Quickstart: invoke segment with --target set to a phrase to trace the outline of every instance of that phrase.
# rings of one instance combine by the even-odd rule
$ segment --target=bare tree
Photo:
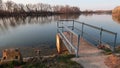
[[[62,13],[66,14],[75,13],[79,13],[80,11],[81,10],[77,7],[73,7],[72,5],[72,7],[68,5],[64,6],[59,5],[53,6],[52,6],[49,4],[38,3],[36,4],[26,4],[28,5],[20,4],[16,4],[16,3],[12,1],[7,1],[6,4],[5,2],[3,7],[3,3],[2,0],[0,0],[0,10],[4,11],[3,10],[2,8],[4,7],[5,13],[6,12],[10,14],[8,15],[14,14],[12,15],[23,14],[28,15],[26,14],[31,15],[37,14],[41,15],[39,14],[43,15],[41,14],[55,13]]]
[[[14,7],[13,9],[13,7],[15,3],[11,1],[7,1],[6,3],[7,11],[12,12],[13,12]]]
[[[112,13],[115,14],[120,14],[120,6],[118,6],[112,10]]]
[[[0,0],[0,10],[2,10],[2,3],[3,5],[2,1],[3,0]]]
[[[26,7],[22,4],[19,4],[20,8],[20,12],[25,12],[25,8],[23,7]]]
[[[15,12],[19,12],[20,11],[20,7],[16,4],[14,4],[13,7],[13,11]]]

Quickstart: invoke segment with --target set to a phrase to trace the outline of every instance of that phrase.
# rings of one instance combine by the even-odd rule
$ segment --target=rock
[[[98,45],[99,50],[100,49],[104,49],[106,47],[103,45]]]
[[[28,58],[23,58],[23,62],[27,62],[32,61],[30,60],[34,58],[32,57],[26,57]]]
[[[1,63],[6,63],[12,61],[16,61],[20,62],[23,61],[22,55],[21,54],[19,50],[20,49],[6,49],[2,51],[3,57],[2,55]]]
[[[38,55],[39,56],[41,51],[39,50],[35,50],[36,55]]]
[[[104,45],[98,45],[98,48],[101,49],[110,49],[110,46],[106,44]]]

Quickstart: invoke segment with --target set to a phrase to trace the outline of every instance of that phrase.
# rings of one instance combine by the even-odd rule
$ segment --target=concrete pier
[[[104,62],[106,57],[107,58],[109,56],[102,54],[103,51],[97,48],[88,42],[83,38],[80,38],[79,42],[80,40],[80,42],[78,54],[80,56],[77,58],[72,58],[72,60],[77,62],[78,63],[82,64],[84,68],[108,68],[105,64]],[[56,43],[57,47],[58,53],[62,53],[60,52],[63,51],[61,47],[65,45],[64,44],[62,40],[59,36],[59,34],[57,34],[56,37],[57,41],[56,39],[57,45]],[[76,44],[77,42],[75,35],[73,35],[72,40],[73,38],[72,43]],[[70,34],[66,32],[64,32],[65,35],[70,42]]]

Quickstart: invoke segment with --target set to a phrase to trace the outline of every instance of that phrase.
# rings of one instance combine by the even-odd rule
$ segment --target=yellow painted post
[[[56,45],[58,53],[61,53],[61,40],[59,36],[59,34],[57,34],[56,37]]]

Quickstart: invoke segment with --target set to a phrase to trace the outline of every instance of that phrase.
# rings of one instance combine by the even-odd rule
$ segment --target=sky
[[[30,4],[41,3],[45,3],[53,5],[67,5],[76,6],[80,8],[82,10],[87,10],[85,9],[92,10],[109,10],[113,9],[117,6],[120,6],[120,0],[11,0],[17,3],[21,3],[25,4],[32,3]],[[4,0],[2,1],[6,1],[8,0]]]

